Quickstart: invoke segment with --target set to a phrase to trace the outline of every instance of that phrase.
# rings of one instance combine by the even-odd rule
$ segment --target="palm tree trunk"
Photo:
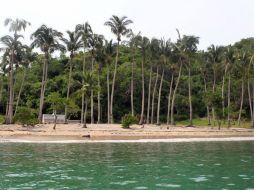
[[[211,125],[211,123],[210,110],[209,106],[207,103],[206,110],[207,108],[207,113],[208,125]],[[207,92],[207,82],[205,76],[203,77],[204,83],[204,88],[206,94]]]
[[[57,118],[56,110],[53,111],[54,119],[54,123],[53,130],[56,130]]]
[[[151,97],[151,89],[152,75],[152,65],[151,63],[150,70],[149,79],[148,94],[148,101],[147,110],[147,114],[146,123],[149,124],[150,122],[150,111]]]
[[[92,92],[94,92],[92,88],[91,90],[91,124],[95,123],[94,122],[94,93]],[[91,71],[93,74],[94,67],[93,69],[94,65],[94,58],[92,58],[92,62]]]
[[[82,103],[81,108],[81,124],[85,123],[84,122],[84,110],[85,96],[83,89],[82,92],[82,96],[81,105]],[[85,83],[84,79],[85,71],[86,62],[85,51],[84,52],[83,65],[82,72],[83,76],[82,77],[82,89]]]
[[[213,85],[212,89],[213,95],[215,92],[216,82],[216,78],[215,69],[213,69]],[[213,127],[215,126],[215,112],[213,104],[212,106],[212,113]]]
[[[168,101],[167,116],[167,125],[169,125],[170,117],[170,112],[171,102],[172,90],[173,86],[174,76],[172,72],[170,84],[170,88],[168,97]]]
[[[48,61],[49,57],[48,52],[45,52],[44,59],[43,72],[42,76],[41,89],[40,97],[39,112],[38,119],[41,123],[42,121],[42,114],[44,102],[44,98],[46,85],[47,73],[47,69]]]
[[[160,125],[160,108],[161,94],[162,87],[163,83],[164,73],[164,69],[163,69],[160,83],[159,90],[158,98],[157,109],[157,125]]]
[[[254,83],[253,86],[252,91],[253,97],[252,95],[253,101],[252,99],[253,103],[252,101],[253,108],[252,113],[253,113],[252,118],[252,127],[254,127]]]
[[[188,87],[189,101],[189,126],[192,126],[193,124],[193,120],[192,122],[193,117],[192,102],[191,86],[191,74],[190,65],[188,68]]]
[[[225,118],[225,106],[224,97],[225,99],[224,94],[224,90],[225,80],[225,76],[224,74],[222,81],[221,98],[222,96],[222,113],[223,111],[222,115],[223,113],[223,118]],[[226,70],[225,73],[226,75]]]
[[[155,97],[157,86],[158,81],[159,71],[158,67],[157,66],[156,77],[155,82],[153,90],[152,98],[152,102],[151,117],[151,124],[153,124],[154,120],[154,105]]]
[[[13,107],[14,99],[13,94],[14,96],[13,91],[14,91],[13,84],[13,71],[14,55],[14,50],[12,50],[11,55],[10,68],[9,85],[9,104],[8,108],[7,115],[6,123],[8,124],[12,124],[13,122]]]
[[[71,80],[72,74],[72,59],[73,59],[71,54],[70,58],[70,62],[69,75],[68,81],[67,92],[67,99],[66,97],[67,101],[67,104],[68,104],[70,93]],[[65,123],[67,124],[68,109],[68,105],[66,105],[65,105]]]
[[[113,76],[112,87],[111,94],[110,109],[110,123],[113,123],[113,108],[114,92],[115,84],[117,69],[118,60],[119,52],[119,42],[118,40],[116,54],[115,62],[115,66]]]
[[[21,84],[18,95],[15,109],[14,116],[16,115],[18,109],[20,98],[23,88],[26,76],[26,68],[24,68],[24,71]]]
[[[100,98],[101,100],[100,90],[100,86],[101,88],[100,83],[100,71],[98,71],[98,89],[99,87],[98,92],[98,98],[97,96],[98,102],[98,106],[97,104],[98,108],[98,115],[97,122],[99,125],[101,118],[101,107],[100,100],[101,102]]]
[[[109,67],[107,64],[107,120],[108,124],[111,123],[110,120],[110,112],[111,114],[110,109],[110,91],[109,76]]]
[[[87,113],[88,103],[88,99],[89,98],[85,97],[85,104],[84,117],[83,128],[87,128],[86,122],[87,123],[86,121],[87,117]]]
[[[231,93],[231,77],[229,72],[228,81],[228,103],[227,108],[228,110],[227,111],[228,115],[227,113],[228,117],[228,130],[231,126],[231,121],[230,117],[231,107],[230,103],[231,105],[230,101]]]
[[[139,125],[143,125],[144,123],[144,110],[145,94],[145,89],[144,89],[145,87],[144,82],[145,84],[144,77],[144,69],[145,55],[143,55],[143,59],[141,64],[142,76],[142,101],[141,114],[140,118]]]
[[[253,116],[252,109],[252,100],[250,86],[250,72],[249,74],[250,70],[250,65],[248,71],[247,87],[248,92],[249,104],[251,119],[252,120],[253,119],[252,116]]]
[[[132,69],[131,82],[131,111],[133,117],[135,113],[134,112],[134,56],[133,54],[132,66],[131,71]]]
[[[241,120],[242,108],[243,104],[244,92],[244,79],[242,79],[241,92],[241,100],[239,112],[238,121],[238,128],[240,125]]]
[[[171,111],[171,125],[175,125],[174,117],[174,113],[175,99],[177,90],[180,80],[182,68],[182,60],[180,66],[180,67],[177,80],[176,83],[176,84],[173,94],[172,98]]]

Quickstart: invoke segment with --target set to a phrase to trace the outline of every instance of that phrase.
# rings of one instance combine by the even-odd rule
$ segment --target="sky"
[[[110,30],[104,23],[113,15],[122,16],[126,16],[134,22],[130,27],[137,33],[141,30],[141,34],[151,38],[151,37],[170,39],[174,42],[177,38],[176,27],[182,35],[194,35],[200,37],[199,49],[205,49],[212,44],[219,45],[228,45],[240,40],[240,39],[254,36],[254,0],[9,0],[7,1],[1,1],[0,22],[0,36],[8,34],[8,29],[3,25],[5,18],[13,18],[11,19],[21,18],[31,22],[32,25],[27,28],[25,34],[25,42],[30,44],[30,34],[43,24],[65,33],[66,30],[74,30],[75,25],[88,21],[95,33],[103,34],[108,39],[115,39]]]

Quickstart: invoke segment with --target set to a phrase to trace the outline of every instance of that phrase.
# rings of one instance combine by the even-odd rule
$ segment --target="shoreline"
[[[58,124],[56,130],[52,130],[52,124],[43,124],[32,127],[23,127],[20,125],[0,125],[0,143],[8,142],[35,143],[89,143],[100,142],[104,143],[111,142],[109,143],[120,142],[185,142],[208,141],[239,141],[254,140],[254,129],[240,128],[223,129],[219,130],[215,128],[205,126],[203,127],[194,127],[172,126],[167,129],[168,126],[164,125],[159,127],[155,125],[147,125],[143,128],[137,124],[128,129],[123,129],[120,124],[113,124],[109,125],[105,124],[89,124],[87,128],[82,128],[80,124]]]
[[[210,137],[212,138],[185,138],[165,139],[149,139],[129,140],[46,140],[48,141],[42,140],[34,140],[14,139],[0,139],[0,143],[24,143],[31,144],[29,143],[40,144],[81,144],[100,143],[173,143],[192,142],[231,142],[250,141],[254,141],[254,137],[228,137],[216,138]]]

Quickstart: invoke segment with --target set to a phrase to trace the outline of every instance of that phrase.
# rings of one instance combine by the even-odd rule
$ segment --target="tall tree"
[[[197,50],[197,46],[199,42],[199,38],[194,36],[188,36],[184,35],[182,39],[182,48],[180,48],[180,53],[182,57],[182,60],[184,60],[186,66],[188,71],[188,87],[189,105],[189,126],[192,126],[193,124],[193,116],[192,99],[192,87],[191,82],[192,84],[191,72],[191,68],[194,66],[192,65],[193,57],[194,57]]]
[[[62,33],[55,30],[46,26],[47,25],[42,25],[30,36],[33,41],[31,45],[32,48],[37,47],[44,53],[44,59],[43,70],[41,86],[39,112],[38,118],[41,123],[42,119],[42,115],[44,102],[45,90],[46,90],[47,78],[48,67],[50,55],[52,53],[56,50],[59,50],[64,51],[65,47],[61,44],[59,42],[60,39],[62,39]]]
[[[212,46],[208,47],[208,59],[211,65],[212,65],[213,79],[212,86],[212,90],[213,94],[215,93],[216,89],[217,80],[219,75],[220,72],[221,74],[221,70],[222,64],[221,64],[223,52],[223,48],[222,46],[218,46],[210,45]],[[214,106],[212,106],[212,113],[213,127],[215,124],[215,113]]]
[[[82,70],[83,76],[85,75],[86,65],[86,52],[89,45],[88,43],[88,39],[89,39],[92,33],[92,31],[91,27],[87,21],[85,24],[78,24],[76,27],[75,31],[78,32],[82,39],[83,47],[83,57]],[[84,124],[84,120],[85,104],[85,91],[82,91],[81,110],[81,124]],[[82,84],[84,87],[84,79],[82,76]]]
[[[89,40],[88,39],[89,46],[91,49],[91,55],[92,59],[91,66],[91,72],[94,73],[94,66],[95,62],[96,54],[97,49],[102,47],[103,43],[103,38],[105,38],[101,35],[93,34],[91,34]],[[95,123],[94,122],[94,91],[95,90],[91,89],[91,124]],[[99,71],[98,74],[98,83],[100,83],[99,78]],[[100,91],[97,92],[99,93],[98,95],[100,98]],[[100,110],[98,110],[98,115],[101,115],[99,114]]]
[[[236,61],[236,57],[234,48],[230,46],[228,46],[225,52],[224,59],[225,57],[226,65],[226,72],[228,80],[227,89],[227,124],[229,129],[231,126],[231,120],[230,116],[231,110],[231,73],[234,67],[234,65]]]
[[[248,65],[250,60],[249,61],[249,56],[247,51],[243,49],[239,50],[238,51],[238,63],[237,65],[241,73],[241,88],[240,105],[238,119],[237,125],[240,126],[241,120],[242,110],[244,98],[244,90],[246,78],[247,77],[246,74],[248,69]]]
[[[65,123],[67,123],[68,113],[68,103],[70,94],[71,82],[72,76],[73,64],[73,60],[75,56],[76,51],[80,49],[82,46],[82,42],[80,38],[81,37],[78,32],[75,32],[67,31],[68,39],[64,38],[62,39],[64,43],[66,46],[67,52],[68,50],[70,54],[69,63],[69,75],[68,79],[67,92],[66,99],[67,101],[65,107]]]
[[[157,108],[157,125],[160,125],[160,110],[161,94],[162,88],[164,77],[165,68],[168,62],[169,57],[171,53],[172,44],[169,38],[166,42],[164,39],[161,39],[159,44],[160,52],[160,59],[162,71],[160,84],[159,89],[158,99]]]
[[[113,106],[114,94],[115,82],[116,78],[117,68],[119,53],[119,47],[122,36],[126,36],[130,31],[130,29],[128,29],[128,25],[132,23],[133,23],[133,21],[126,18],[128,17],[124,16],[120,18],[118,16],[114,15],[108,20],[110,21],[105,22],[105,25],[110,27],[111,28],[111,32],[116,35],[117,39],[117,48],[116,52],[115,65],[113,77],[111,94],[110,107],[110,122],[113,123]]]
[[[140,45],[142,54],[141,69],[142,85],[142,97],[141,112],[139,124],[142,125],[144,124],[144,110],[145,104],[144,106],[145,102],[145,87],[144,70],[144,65],[146,62],[146,56],[147,50],[149,47],[150,42],[148,38],[146,37],[142,37],[141,42],[140,40]]]
[[[13,20],[9,18],[7,18],[4,23],[5,26],[9,26],[9,31],[14,33],[13,37],[9,36],[8,35],[1,38],[2,43],[6,46],[8,47],[9,45],[10,53],[10,66],[9,85],[9,99],[8,101],[6,123],[9,124],[13,123],[13,113],[14,100],[14,96],[13,73],[13,68],[15,53],[17,46],[20,46],[19,38],[22,37],[22,36],[17,33],[23,29],[25,32],[26,27],[31,24],[29,22],[23,19],[18,19]]]

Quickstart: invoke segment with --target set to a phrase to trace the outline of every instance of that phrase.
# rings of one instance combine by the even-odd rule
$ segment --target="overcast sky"
[[[0,22],[0,36],[7,35],[8,31],[3,24],[5,18],[23,18],[33,23],[26,31],[26,39],[29,44],[28,39],[31,33],[41,25],[45,24],[62,32],[69,30],[74,30],[75,25],[87,21],[92,25],[93,31],[104,35],[109,39],[114,38],[108,27],[104,26],[104,22],[110,18],[112,14],[120,16],[124,15],[133,20],[135,22],[130,27],[136,32],[141,31],[141,34],[149,37],[166,38],[171,38],[172,41],[175,41],[177,36],[175,28],[178,28],[182,34],[200,36],[200,49],[206,49],[210,44],[221,45],[227,45],[235,42],[243,38],[254,36],[254,0],[7,0],[1,1]]]

